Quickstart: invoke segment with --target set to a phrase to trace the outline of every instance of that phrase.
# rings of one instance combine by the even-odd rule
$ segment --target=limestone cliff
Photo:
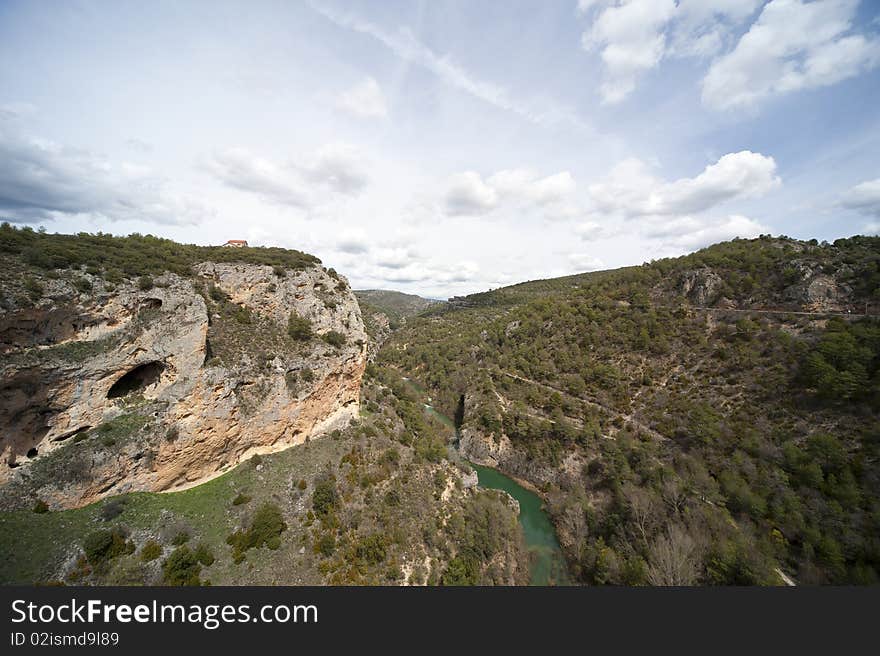
[[[74,278],[45,276],[35,282],[43,292],[35,303],[4,303],[0,316],[0,508],[20,507],[41,498],[53,508],[79,506],[108,495],[135,490],[165,491],[188,487],[214,477],[254,454],[274,452],[345,425],[358,411],[360,384],[366,361],[366,337],[358,304],[344,278],[317,265],[291,271],[258,264],[201,262],[193,267],[191,277],[167,273],[149,280],[127,280],[115,285],[87,272]],[[290,336],[288,326],[292,317],[312,330]]]

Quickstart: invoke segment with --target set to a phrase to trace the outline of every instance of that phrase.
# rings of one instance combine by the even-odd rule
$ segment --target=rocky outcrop
[[[722,278],[708,267],[701,269],[683,272],[678,286],[678,292],[684,296],[694,305],[703,307],[711,305],[717,298],[723,284]]]
[[[850,303],[852,290],[846,285],[839,284],[835,277],[814,269],[801,263],[795,263],[800,265],[796,269],[800,275],[801,280],[789,286],[783,291],[784,301],[797,304],[803,311],[819,312],[844,312]]]
[[[460,430],[459,453],[473,463],[494,468],[523,482],[538,485],[549,483],[561,483],[564,478],[579,476],[582,463],[579,457],[574,454],[560,465],[554,466],[548,463],[541,463],[532,458],[524,451],[518,450],[507,435],[503,434],[498,439],[473,428],[464,427]]]
[[[371,329],[369,330],[370,336],[368,351],[368,360],[373,361],[377,355],[382,345],[388,338],[391,334],[390,320],[384,312],[372,311],[363,319]]]
[[[366,361],[366,337],[358,305],[345,279],[318,266],[282,274],[271,266],[207,262],[197,265],[192,278],[166,274],[147,284],[130,281],[114,287],[95,276],[87,276],[92,290],[80,294],[67,281],[45,280],[45,296],[31,308],[0,310],[0,423],[4,428],[0,442],[0,507],[16,507],[40,497],[54,507],[80,506],[107,495],[134,490],[178,490],[210,479],[253,455],[283,449],[344,425],[358,413],[360,383]],[[286,334],[291,313],[310,322],[314,337],[299,341]],[[344,335],[328,341],[320,338],[331,331]]]

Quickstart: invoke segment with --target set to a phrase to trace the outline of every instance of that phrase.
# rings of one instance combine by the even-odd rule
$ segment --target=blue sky
[[[40,3],[0,2],[0,217],[55,232],[151,233],[205,245],[242,237],[254,245],[280,245],[312,252],[348,276],[356,287],[384,287],[443,297],[541,277],[626,265],[688,252],[718,240],[769,233],[821,240],[880,230],[880,6],[869,0],[598,0],[478,2],[88,2]]]

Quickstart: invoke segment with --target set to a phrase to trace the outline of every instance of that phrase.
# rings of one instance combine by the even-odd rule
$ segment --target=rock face
[[[67,281],[45,280],[48,291],[34,308],[0,310],[0,427],[0,507],[19,507],[38,498],[57,508],[83,505],[107,495],[136,490],[166,491],[189,487],[218,475],[252,455],[280,450],[344,425],[358,413],[360,384],[366,361],[366,337],[358,305],[345,279],[318,266],[279,275],[271,266],[206,262],[196,266],[193,279],[165,273],[148,290],[132,281],[113,288],[98,277],[89,277],[93,289],[79,294]],[[296,340],[287,334],[291,313],[310,322],[313,337]],[[339,334],[326,341],[320,337],[331,331]]]
[[[786,288],[784,292],[784,299],[789,302],[798,303],[805,311],[822,312],[837,312],[844,311],[849,304],[852,290],[846,285],[839,284],[835,278],[820,271],[815,271],[804,265],[796,267],[801,277],[800,281]]]
[[[683,272],[679,285],[678,291],[696,306],[708,306],[716,299],[723,284],[723,279],[709,268]]]
[[[368,348],[368,358],[371,362],[375,359],[382,345],[391,334],[390,321],[386,314],[379,312],[372,312],[364,319],[372,324],[372,333]]]
[[[480,431],[464,426],[460,431],[459,451],[468,460],[477,464],[496,468],[505,473],[528,481],[545,483],[558,481],[562,471],[561,469],[536,463],[526,452],[516,449],[507,435],[503,434],[497,439]]]

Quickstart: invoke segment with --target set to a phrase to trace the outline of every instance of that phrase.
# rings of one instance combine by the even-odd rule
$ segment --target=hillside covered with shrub
[[[426,386],[436,406],[460,420],[464,444],[477,445],[501,469],[540,487],[574,575],[585,584],[781,584],[785,575],[801,583],[876,583],[880,574],[880,332],[880,237],[855,237],[828,244],[764,237],[719,244],[685,257],[656,261],[637,267],[532,282],[452,300],[452,305],[413,319],[385,343],[377,362]]]

